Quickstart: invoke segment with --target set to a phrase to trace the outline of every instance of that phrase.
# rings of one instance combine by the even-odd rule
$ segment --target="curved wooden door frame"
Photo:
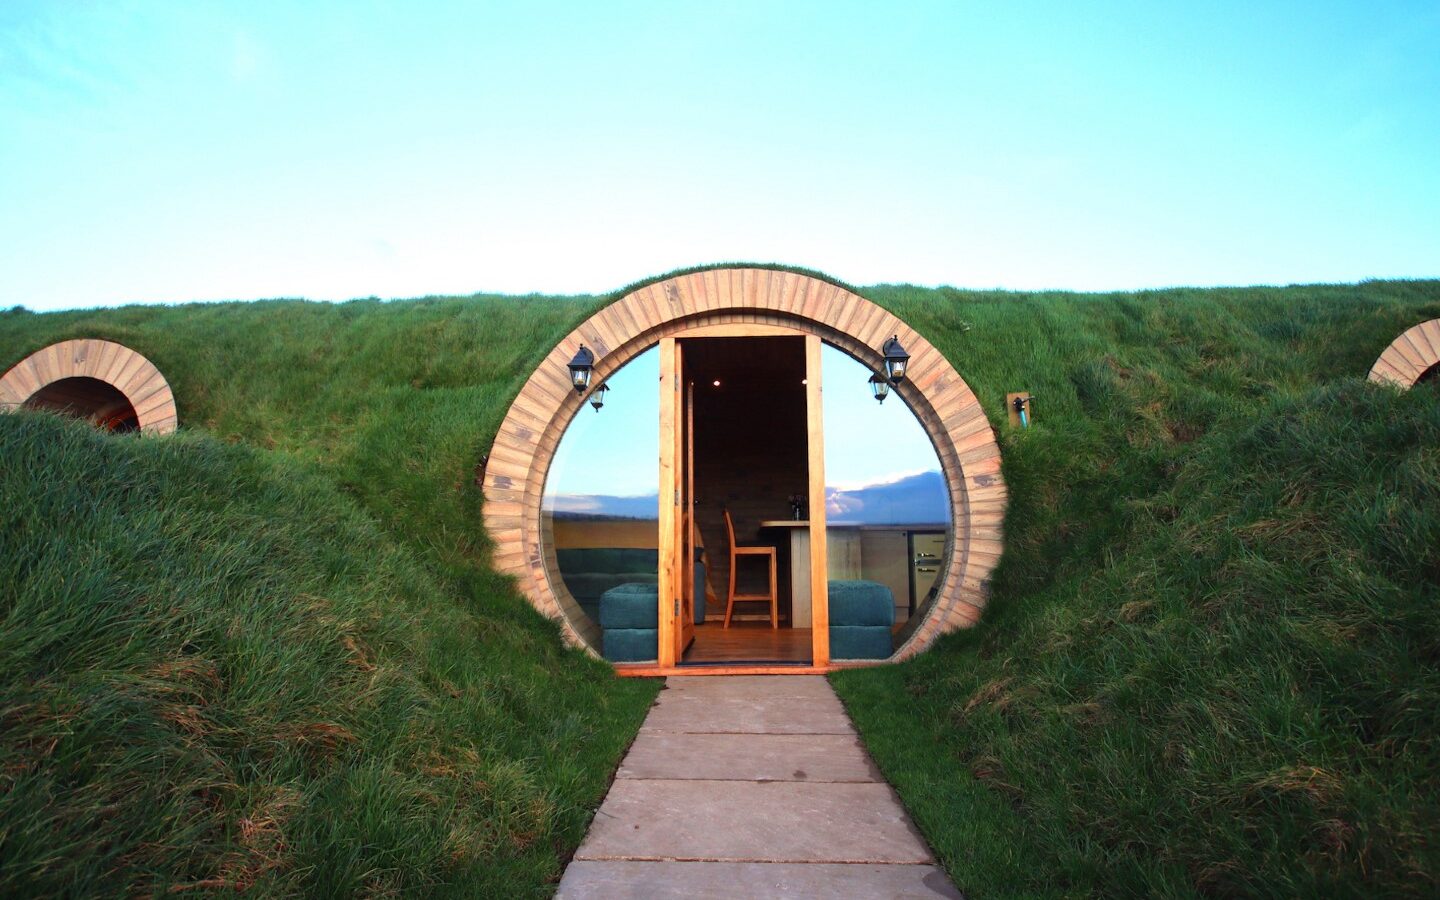
[[[1383,350],[1368,374],[1368,380],[1380,383],[1391,383],[1406,389],[1413,386],[1426,372],[1440,363],[1440,319],[1432,319],[1409,328]]]
[[[885,309],[849,291],[814,277],[768,269],[730,268],[691,273],[641,287],[597,312],[557,344],[525,383],[497,433],[483,481],[485,525],[495,544],[493,562],[498,571],[514,576],[520,590],[541,613],[559,620],[566,639],[593,652],[600,630],[586,619],[560,579],[542,508],[545,479],[563,433],[586,400],[569,382],[567,364],[583,342],[597,357],[591,383],[597,386],[630,360],[667,337],[783,332],[812,334],[876,370],[883,364],[879,350],[886,338],[896,334],[911,353],[909,378],[894,388],[918,418],[936,448],[949,493],[954,533],[936,599],[891,660],[905,659],[924,649],[940,634],[975,623],[988,597],[988,579],[1002,551],[1002,526],[1007,497],[994,433],[977,398],[946,358],[921,335]]]
[[[136,413],[141,433],[166,434],[175,431],[178,421],[175,400],[169,384],[156,366],[135,350],[115,342],[96,339],[73,339],[52,344],[27,356],[0,376],[0,411],[20,408],[33,396],[47,386],[63,379],[75,377],[91,378],[106,383],[124,395]]]

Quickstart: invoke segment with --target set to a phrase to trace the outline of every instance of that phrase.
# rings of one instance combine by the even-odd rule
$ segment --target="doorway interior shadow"
[[[686,536],[705,561],[704,597],[694,597],[697,614],[692,637],[679,662],[684,665],[747,663],[809,664],[813,658],[809,597],[796,599],[790,588],[788,544],[784,535],[761,527],[765,521],[791,518],[810,490],[805,338],[800,336],[682,338],[678,341],[682,384],[680,417],[684,445],[678,456],[682,489],[682,531],[687,519],[695,527]],[[739,557],[735,584],[731,586],[730,536],[724,519],[727,509],[733,520],[736,545],[776,547],[778,627],[771,627],[770,573],[764,557]],[[725,626],[727,601],[732,589],[737,598],[730,626]]]

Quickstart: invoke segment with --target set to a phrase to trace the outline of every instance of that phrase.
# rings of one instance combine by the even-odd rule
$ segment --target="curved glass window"
[[[576,629],[598,649],[599,600],[604,591],[626,584],[656,584],[658,576],[659,353],[651,347],[608,378],[602,408],[594,410],[588,401],[598,393],[594,389],[562,437],[547,475],[542,508],[542,535],[552,588]]]
[[[917,417],[894,391],[878,403],[870,386],[871,370],[840,350],[827,344],[822,351],[825,482],[828,569],[831,582],[831,652],[834,659],[887,657],[906,637],[920,620],[939,587],[953,530],[949,495],[938,454]],[[838,600],[834,581],[866,582],[851,588],[846,603]],[[890,618],[888,645],[881,627]],[[893,614],[886,616],[883,608],[888,595]]]

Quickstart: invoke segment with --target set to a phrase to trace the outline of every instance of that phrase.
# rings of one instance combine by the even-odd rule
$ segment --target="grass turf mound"
[[[554,628],[513,601],[509,613],[476,606],[395,541],[333,483],[292,459],[194,434],[159,440],[105,435],[51,415],[0,415],[0,777],[0,895],[114,895],[194,888],[254,888],[265,894],[409,893],[514,896],[539,891],[577,841],[655,691],[646,682],[613,680],[604,666],[560,646]]]
[[[983,627],[954,636],[908,666],[843,673],[835,681],[871,748],[961,887],[980,896],[1164,895],[1433,896],[1440,859],[1431,837],[1440,815],[1440,390],[1429,384],[1406,394],[1350,380],[1266,405],[1246,422],[1231,422],[1178,453],[1160,491],[1129,504],[1125,527],[1103,564],[1030,593],[1015,587],[1033,579],[1018,571],[1000,572],[995,603]]]
[[[247,515],[254,539],[302,528],[306,519],[258,506],[250,489],[215,492],[230,467],[269,472],[296,510],[318,502],[365,530],[365,539],[311,530],[316,546],[353,552],[342,593],[297,589],[271,605],[270,628],[304,616],[314,595],[334,603],[385,594],[386,570],[361,570],[384,556],[418,580],[402,616],[406,638],[373,662],[430,690],[424,709],[452,710],[451,740],[473,748],[488,768],[518,773],[559,811],[533,834],[511,803],[458,820],[488,835],[478,869],[438,851],[429,836],[412,845],[409,827],[347,824],[328,834],[296,832],[295,820],[318,822],[363,811],[334,801],[325,785],[398,764],[384,743],[345,723],[346,693],[323,694],[294,724],[338,721],[361,741],[342,741],[315,775],[296,774],[289,789],[327,799],[312,816],[286,811],[285,868],[270,869],[258,882],[276,891],[348,890],[360,883],[375,891],[544,893],[639,721],[643,702],[580,656],[559,651],[557,634],[491,568],[474,469],[522,383],[554,344],[606,301],[603,297],[479,296],[311,304],[299,301],[132,307],[42,314],[0,310],[0,369],[51,342],[76,337],[109,338],[141,351],[164,372],[178,398],[183,444],[139,441],[136,453],[217,456],[205,479],[186,481],[188,469],[157,464],[148,479],[181,478],[150,515],[190,509],[193,533],[204,533],[206,515]],[[1011,502],[992,602],[980,626],[911,665],[844,676],[838,683],[875,751],[962,887],[993,894],[1128,892],[1196,886],[1216,892],[1282,893],[1308,876],[1285,861],[1309,847],[1295,830],[1267,852],[1236,856],[1256,866],[1228,881],[1225,855],[1192,871],[1195,818],[1109,826],[1110,809],[1089,824],[1106,779],[1146,777],[1106,769],[1084,750],[1043,778],[1054,744],[969,731],[960,715],[980,687],[1015,675],[993,657],[1022,659],[1119,611],[1088,596],[1122,560],[1132,574],[1170,565],[1146,537],[1202,446],[1223,440],[1336,380],[1363,375],[1386,345],[1409,326],[1440,315],[1440,281],[1375,281],[1358,284],[1101,293],[971,291],[883,284],[858,291],[912,324],[956,365],[999,429]],[[215,818],[203,841],[184,819],[128,823],[147,835],[124,846],[148,852],[103,885],[192,883],[227,852],[224,873],[246,872],[240,835],[270,833],[259,794]],[[13,841],[42,841],[50,820],[32,811],[19,819],[3,781],[0,796],[0,894],[16,872],[49,885],[99,885],[78,854],[88,833],[73,822],[63,852],[10,857]],[[53,769],[48,742],[0,721],[1,779]],[[40,525],[56,542],[50,565],[74,578],[50,596],[87,585],[92,573],[68,524]],[[1032,752],[1027,806],[1010,798],[1017,778],[995,777],[976,746],[995,756]],[[530,711],[524,726],[505,731],[503,716],[467,726],[464,704],[487,694]],[[320,577],[324,551],[277,563],[256,578],[293,584]],[[1055,826],[1033,799],[1062,790],[1084,798],[1074,831]],[[1004,426],[1003,396],[1021,388],[1037,396],[1035,426],[1022,433]],[[109,569],[112,583],[137,596],[174,596],[150,569]],[[35,663],[5,671],[0,698],[55,689]],[[37,633],[4,607],[1,667]],[[404,661],[407,646],[452,646],[458,621],[467,644],[417,668]],[[206,548],[152,548],[195,579]],[[574,756],[557,753],[549,734],[569,728],[594,735]],[[1195,701],[1219,708],[1233,702],[1220,681],[1191,684]],[[183,669],[159,669],[148,690],[189,690]],[[147,752],[116,753],[107,778],[125,778],[126,767],[148,765]],[[226,642],[213,665],[244,669],[248,645]],[[1415,666],[1390,668],[1395,690],[1426,690]],[[1422,876],[1370,874],[1368,883],[1403,893]],[[131,451],[103,443],[97,477]],[[105,645],[124,631],[92,638],[99,660],[130,651]],[[1275,683],[1246,703],[1282,703],[1287,683]],[[103,850],[115,826],[102,814],[91,822]],[[1393,796],[1435,794],[1430,783],[1394,786]],[[308,639],[334,652],[335,627],[325,626]],[[99,705],[121,680],[101,679],[89,702]],[[72,781],[52,787],[60,803],[78,803]],[[9,542],[21,514],[5,506],[0,515]],[[1164,742],[1137,745],[1136,756],[1163,759]],[[456,699],[446,686],[472,680],[483,689]],[[1271,821],[1260,803],[1254,818],[1260,841]],[[1338,862],[1341,894],[1360,883]],[[72,492],[75,510],[90,510],[91,493]],[[69,491],[60,470],[36,479]],[[1435,878],[1434,860],[1416,853],[1425,877]],[[372,619],[338,616],[341,631]],[[386,776],[371,791],[410,782]],[[1099,867],[1113,858],[1125,861],[1112,875]],[[484,779],[482,793],[512,782]],[[136,541],[125,529],[105,540]],[[87,587],[91,604],[109,594]]]

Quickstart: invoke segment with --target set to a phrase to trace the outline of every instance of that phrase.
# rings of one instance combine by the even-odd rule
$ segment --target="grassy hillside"
[[[1213,583],[1168,573],[1176,542],[1227,545],[1227,503],[1251,504],[1248,493],[1207,499],[1215,513],[1182,521],[1202,472],[1283,474],[1292,461],[1266,463],[1236,444],[1252,426],[1346,404],[1373,418],[1394,398],[1335,384],[1362,376],[1381,349],[1406,326],[1440,315],[1440,282],[1376,282],[1371,284],[1097,295],[976,292],[880,285],[861,292],[911,322],[954,362],[1000,426],[1004,392],[1024,388],[1037,395],[1035,428],[1000,434],[1013,500],[993,606],[980,627],[911,664],[837,679],[870,744],[960,884],[983,895],[1201,889],[1285,893],[1288,885],[1413,886],[1415,875],[1378,875],[1372,861],[1406,859],[1434,874],[1422,851],[1396,838],[1434,787],[1372,792],[1371,810],[1399,830],[1381,832],[1336,814],[1371,842],[1347,838],[1325,883],[1319,863],[1287,863],[1308,853],[1298,822],[1266,811],[1298,797],[1291,789],[1255,793],[1227,818],[1184,799],[1187,783],[1164,758],[1173,737],[1147,720],[1150,666],[1181,682],[1179,711],[1239,705],[1238,722],[1273,707],[1312,671],[1239,695],[1198,637],[1161,664],[1142,655],[1164,631],[1088,652],[1117,620],[1141,629],[1177,618],[1169,603],[1201,607],[1232,598]],[[149,552],[172,557],[154,582],[129,569],[109,581],[139,596],[178,596],[177,616],[215,589],[268,600],[281,623],[311,595],[367,604],[372,613],[335,614],[335,622],[374,622],[390,584],[407,584],[404,641],[389,641],[396,672],[418,673],[406,649],[470,638],[471,644],[427,665],[444,680],[512,678],[509,688],[527,699],[568,692],[565,702],[529,704],[525,727],[497,736],[493,718],[469,730],[467,701],[418,677],[454,731],[422,730],[446,760],[469,747],[490,767],[518,767],[561,812],[521,823],[513,806],[469,820],[511,822],[521,840],[488,842],[483,865],[407,848],[410,829],[383,831],[378,813],[367,837],[285,838],[292,868],[267,870],[274,885],[349,884],[383,871],[376,887],[475,883],[476,871],[539,891],[570,846],[654,688],[617,681],[559,646],[554,632],[490,570],[473,470],[525,376],[556,341],[604,298],[478,297],[330,305],[287,301],[46,314],[0,313],[0,369],[55,339],[102,336],[132,346],[157,363],[173,384],[187,437],[172,442],[113,440],[19,420],[9,440],[78,445],[97,477],[117,458],[153,466],[152,478],[195,465],[148,514],[190,509],[189,535],[232,507],[253,526],[235,540],[261,540],[279,528],[323,540],[305,518],[316,496],[356,530],[335,533],[336,563],[292,554],[258,575],[228,565],[242,555],[206,540],[158,541]],[[190,848],[138,862],[107,877],[160,884],[222,871],[248,807],[230,804],[203,834],[168,818],[128,846]],[[340,719],[355,740],[324,757],[339,775],[284,769],[324,819],[327,779],[356,778],[389,745]],[[93,771],[6,727],[2,751],[44,777],[82,785]],[[1065,708],[1110,703],[1090,724],[1032,734],[1005,717],[1030,702],[1053,725],[1052,688]],[[19,579],[3,598],[4,632],[31,633],[12,610],[48,607],[74,587]],[[1435,661],[1406,657],[1399,642],[1375,666],[1398,689],[1423,695]],[[254,490],[216,491],[229,468],[266,472],[279,506],[245,506]],[[5,689],[50,690],[45,662],[11,666],[9,644],[0,644]],[[1382,625],[1355,610],[1316,605],[1314,630],[1348,634]],[[1277,580],[1236,567],[1244,554],[1217,570],[1258,592],[1319,579],[1322,568]],[[16,841],[34,822],[14,791],[0,792],[0,841]],[[1368,535],[1349,528],[1323,542],[1325,560],[1371,560]],[[1222,745],[1243,774],[1285,757],[1256,741]],[[1226,855],[1192,836],[1214,820],[1260,849]],[[5,534],[51,528],[51,565],[75,567],[69,527],[14,523]],[[316,675],[306,722],[324,721],[345,691]],[[115,517],[125,494],[120,485],[90,501],[77,489],[69,502],[97,518]],[[234,585],[172,592],[164,586],[185,573],[219,568]],[[329,623],[311,634],[264,641],[297,658],[336,635]],[[543,750],[571,728],[595,751],[572,761]],[[6,877],[79,877],[73,861],[54,871],[14,865],[2,846]],[[1173,783],[1181,793],[1152,822],[1134,814]],[[342,585],[267,593],[263,585],[285,578]],[[1327,477],[1390,497],[1360,469]],[[251,657],[217,642],[213,664],[248,664]],[[1060,677],[1070,665],[1087,686],[1110,685],[1100,700]],[[66,478],[63,466],[22,476],[49,486]],[[65,627],[52,634],[55,652],[74,653]],[[1273,550],[1284,535],[1261,529],[1252,540]],[[171,633],[154,621],[167,607],[128,625]],[[91,544],[127,546],[118,527]],[[1397,590],[1423,598],[1424,584],[1396,581]],[[965,713],[981,687],[1010,678]],[[1119,747],[1136,772],[1112,768]],[[1115,805],[1131,779],[1135,805]],[[1406,742],[1423,764],[1432,746]],[[1398,769],[1371,772],[1371,784],[1397,776]],[[1294,764],[1334,768],[1328,755]],[[93,652],[105,638],[75,642]]]
[[[1006,383],[1036,391],[1036,426],[1022,433],[1002,428],[1005,473],[1013,493],[1005,553],[983,624],[906,666],[847,673],[834,679],[868,743],[961,887],[980,896],[1296,895],[1319,896],[1433,895],[1440,864],[1427,833],[1440,818],[1440,748],[1435,739],[1440,685],[1440,513],[1440,398],[1431,388],[1402,396],[1358,381],[1386,343],[1407,326],[1440,314],[1435,284],[1245,292],[1177,292],[1104,304],[1076,296],[1030,307],[1041,326],[1021,334],[997,324],[1011,313],[993,302],[915,306],[974,323],[946,348],[965,374],[1010,371]]]
[[[872,748],[960,884],[980,896],[1434,896],[1440,855],[1430,838],[1440,813],[1440,391],[1429,385],[1408,395],[1352,381],[1277,403],[1240,428],[1216,431],[1196,444],[1161,491],[1134,502],[1102,566],[1023,594],[1009,576],[984,627],[953,638],[909,666],[839,676],[838,686]]]
[[[285,458],[195,434],[160,440],[108,436],[50,415],[0,416],[0,752],[0,896],[165,894],[166,890],[255,887],[263,894],[515,896],[542,892],[578,839],[655,691],[644,682],[611,679],[602,665],[560,648],[554,629],[500,597],[460,597],[326,479]]]

